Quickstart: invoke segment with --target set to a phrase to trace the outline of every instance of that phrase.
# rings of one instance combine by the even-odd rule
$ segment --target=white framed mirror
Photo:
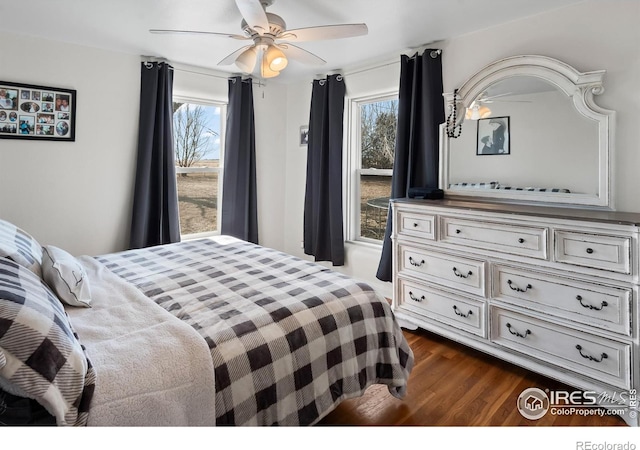
[[[473,198],[522,203],[543,203],[548,205],[614,209],[612,178],[615,112],[599,107],[594,101],[594,96],[603,93],[604,70],[583,73],[560,61],[545,56],[523,55],[503,59],[488,65],[468,79],[455,93],[444,94],[449,113],[448,124],[441,125],[440,154],[440,186],[449,198]],[[454,101],[456,113],[455,128],[452,116]]]

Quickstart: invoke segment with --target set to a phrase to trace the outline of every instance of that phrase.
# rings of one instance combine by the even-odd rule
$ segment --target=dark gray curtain
[[[412,57],[402,55],[399,95],[397,133],[391,195],[391,199],[407,197],[409,187],[438,187],[439,157],[439,126],[445,119],[442,78],[441,51],[426,49],[421,56],[417,54]],[[390,238],[392,221],[391,210],[389,210],[381,258],[376,276],[379,280],[392,281],[392,242]]]
[[[221,233],[239,238],[254,243],[258,244],[257,199],[255,145],[255,128],[252,83],[252,79],[243,79],[239,76],[228,79],[228,101],[224,163],[223,193],[221,225]]]
[[[315,261],[331,261],[334,266],[344,265],[343,211],[342,206],[342,171],[343,127],[345,84],[342,75],[331,75],[325,79],[313,81],[309,127],[307,157],[307,171],[304,214],[304,253],[315,257]]]
[[[172,106],[173,68],[167,63],[143,62],[141,66],[141,83],[138,152],[130,240],[130,248],[139,248],[180,241],[180,233],[175,166],[174,160]]]

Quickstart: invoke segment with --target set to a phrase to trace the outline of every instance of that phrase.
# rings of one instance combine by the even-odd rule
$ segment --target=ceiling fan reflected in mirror
[[[274,0],[234,0],[243,18],[240,25],[244,34],[232,34],[216,32],[190,30],[150,29],[150,33],[167,34],[192,34],[209,35],[247,41],[252,40],[252,44],[241,47],[220,61],[217,65],[229,65],[235,63],[238,68],[246,73],[253,73],[258,64],[261,78],[269,78],[277,76],[288,64],[289,59],[312,65],[322,65],[327,62],[316,55],[292,43],[345,38],[367,35],[368,31],[366,24],[362,23],[319,26],[287,30],[285,21],[278,15],[266,12],[266,8],[273,4]]]
[[[489,107],[485,105],[497,102],[522,103],[530,103],[530,100],[510,100],[502,98],[503,97],[514,94],[511,92],[504,93],[491,96],[487,96],[487,92],[483,92],[478,98],[474,100],[466,110],[465,119],[472,120],[477,120],[487,118],[491,116],[492,112]]]

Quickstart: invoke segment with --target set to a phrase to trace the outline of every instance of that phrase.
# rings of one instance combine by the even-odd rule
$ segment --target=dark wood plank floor
[[[321,421],[319,425],[356,425],[471,426],[625,426],[624,420],[617,416],[553,415],[549,413],[539,420],[532,421],[522,417],[516,407],[517,398],[524,389],[531,387],[554,390],[576,390],[560,383],[423,330],[410,331],[404,330],[405,335],[414,353],[415,365],[409,380],[407,397],[401,401],[391,396],[384,385],[372,385],[362,397],[345,401]]]

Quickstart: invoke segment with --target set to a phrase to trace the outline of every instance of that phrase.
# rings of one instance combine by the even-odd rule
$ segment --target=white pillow
[[[42,267],[42,275],[44,280],[55,292],[61,301],[70,306],[86,307],[90,307],[91,298],[91,294],[88,276],[82,265],[70,254],[64,250],[51,245],[47,245],[43,247]]]

